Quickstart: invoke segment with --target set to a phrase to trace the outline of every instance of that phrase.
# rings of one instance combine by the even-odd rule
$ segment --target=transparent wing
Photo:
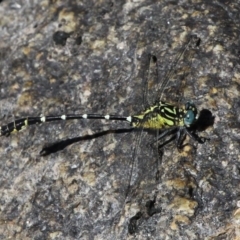
[[[160,135],[158,130],[150,131],[148,135],[146,133],[144,129],[138,129],[139,133],[136,142],[137,144],[133,153],[132,166],[130,180],[133,184],[131,191],[142,196],[142,209],[131,218],[129,224],[129,233],[133,234],[137,228],[142,217],[147,215],[151,215],[160,211],[160,209],[155,208],[154,204],[157,193],[156,182],[159,182],[159,168],[162,157],[162,152],[159,151],[159,144],[154,144]],[[184,77],[189,73],[190,69],[189,60],[191,60],[193,52],[188,50],[195,49],[199,44],[199,39],[195,36],[191,36],[187,42],[178,52],[169,66],[169,70],[163,79],[159,79],[158,57],[153,54],[149,54],[147,57],[148,65],[147,63],[148,69],[146,69],[146,80],[143,84],[144,91],[143,92],[143,98],[145,105],[145,107],[161,100],[162,98],[169,103],[176,102],[176,98],[180,101],[179,96],[182,96],[181,91],[182,89],[179,85],[184,81]],[[169,135],[167,131],[164,136],[165,130],[160,130],[164,137]],[[171,135],[170,137],[166,142],[172,141]],[[182,74],[182,79],[176,79]]]
[[[157,93],[156,102],[161,100],[164,99],[164,101],[171,102],[175,102],[176,100],[174,96],[179,96],[176,98],[178,98],[177,102],[180,102],[179,97],[182,94],[181,88],[181,84],[183,84],[187,74],[189,74],[191,68],[191,64],[189,64],[189,60],[190,62],[195,49],[199,46],[200,42],[200,38],[199,38],[195,35],[191,35],[187,41],[179,51],[173,60],[169,65],[169,69],[164,78],[159,80],[158,86],[155,88],[159,89]],[[180,79],[178,79],[179,77],[180,75]]]

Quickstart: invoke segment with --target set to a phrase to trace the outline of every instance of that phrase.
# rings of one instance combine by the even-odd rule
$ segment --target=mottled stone
[[[239,141],[240,101],[239,31],[240,27],[239,1],[212,1],[109,1],[86,0],[80,1],[16,1],[0,1],[0,127],[20,117],[74,113],[79,114],[92,113],[130,115],[140,112],[147,103],[153,104],[158,96],[158,91],[174,59],[192,33],[201,38],[199,49],[189,50],[175,68],[161,99],[182,107],[188,101],[193,101],[200,111],[208,108],[215,117],[214,125],[202,131],[200,135],[211,138],[204,145],[197,144],[190,138],[185,139],[188,144],[179,153],[174,142],[164,147],[161,157],[157,158],[157,147],[151,147],[156,141],[156,137],[143,131],[140,143],[137,133],[127,131],[129,123],[85,120],[66,121],[30,126],[25,130],[7,137],[2,136],[0,143],[0,202],[0,239],[169,239],[239,239],[239,208],[238,203],[240,194],[239,181],[240,155]],[[155,55],[158,65],[158,75],[154,67],[149,68],[149,54]],[[52,150],[52,154],[40,156],[40,151],[47,146]],[[53,37],[59,31],[62,42],[58,45]],[[131,226],[132,236],[127,232]]]

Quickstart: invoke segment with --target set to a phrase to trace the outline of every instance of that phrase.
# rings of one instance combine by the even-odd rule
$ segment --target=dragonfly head
[[[185,113],[184,120],[184,124],[186,127],[190,127],[197,119],[197,110],[194,104],[190,102],[187,102],[185,106]]]

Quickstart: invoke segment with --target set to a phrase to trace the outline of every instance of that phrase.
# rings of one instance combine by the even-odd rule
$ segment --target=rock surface
[[[163,98],[180,106],[191,99],[199,109],[209,109],[215,117],[214,126],[200,133],[212,140],[202,145],[186,146],[180,154],[173,143],[165,146],[162,156],[157,157],[156,148],[150,147],[155,137],[143,131],[141,141],[138,146],[139,132],[130,132],[128,123],[84,120],[44,124],[29,127],[24,131],[1,138],[0,147],[0,204],[0,239],[162,239],[240,239],[240,233],[240,153],[239,149],[240,135],[240,82],[239,49],[240,9],[238,1],[152,1],[95,1],[27,1],[0,1],[0,114],[1,126],[18,117],[75,113],[92,113],[130,115],[140,112],[143,108],[146,89],[144,83],[148,80],[150,102],[155,100],[159,87],[173,60],[190,35],[195,34],[202,40],[199,48],[189,52],[178,65]],[[159,74],[157,83],[148,77],[149,53],[157,57]],[[40,156],[41,148],[56,143],[53,153]],[[132,162],[134,162],[131,186],[128,192]],[[157,168],[161,177],[155,179]]]

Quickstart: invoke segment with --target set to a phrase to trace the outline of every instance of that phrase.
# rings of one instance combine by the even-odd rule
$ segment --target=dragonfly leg
[[[204,142],[211,140],[208,138],[202,137],[197,135],[194,131],[190,131],[190,130],[186,128],[185,131],[190,137],[196,141],[201,144],[206,143]]]

